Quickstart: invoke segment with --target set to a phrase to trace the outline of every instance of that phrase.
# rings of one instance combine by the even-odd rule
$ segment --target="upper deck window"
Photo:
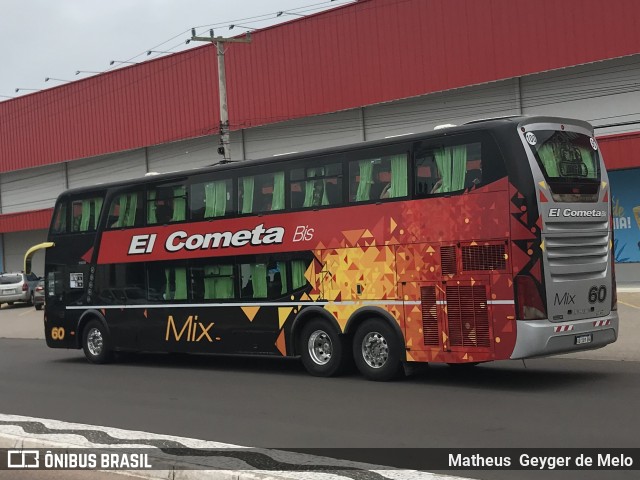
[[[357,202],[404,197],[408,195],[407,153],[353,161],[349,163],[350,202]]]
[[[213,180],[206,182],[193,185],[191,189],[191,209],[192,219],[199,220],[221,217],[228,215],[232,210],[232,181],[228,179],[224,180]]]
[[[483,182],[482,161],[482,142],[477,142],[454,144],[447,146],[440,145],[426,148],[418,153],[415,159],[416,181],[416,196],[422,196],[444,194],[459,192],[476,187]]]
[[[166,224],[172,222],[186,221],[187,203],[187,198],[186,187],[183,185],[165,185],[163,186],[157,186],[149,190],[147,201],[147,224],[151,225],[160,224]]]
[[[95,197],[93,198],[79,199],[71,201],[71,232],[82,232],[95,231],[97,227],[100,214],[103,202],[103,197]]]
[[[254,213],[258,213],[283,210],[285,207],[285,176],[284,172],[277,172],[238,178],[238,197],[239,213],[243,214]]]
[[[115,197],[111,203],[109,211],[109,217],[107,223],[107,228],[124,228],[128,227],[141,226],[143,222],[143,211],[142,192],[133,192],[129,193],[124,193]]]
[[[292,169],[290,178],[291,204],[291,208],[314,208],[323,206],[336,205],[342,203],[342,165],[339,163],[322,166]]]
[[[56,207],[51,228],[51,233],[56,234],[67,233],[67,201],[63,200],[58,203]]]

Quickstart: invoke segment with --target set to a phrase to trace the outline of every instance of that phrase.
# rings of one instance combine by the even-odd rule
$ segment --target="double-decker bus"
[[[47,345],[56,348],[82,348],[89,362],[104,363],[117,351],[179,352],[299,356],[310,374],[330,377],[354,361],[361,374],[376,381],[394,378],[407,362],[478,363],[502,359],[520,359],[602,347],[616,340],[618,330],[610,210],[610,185],[591,125],[583,121],[546,117],[508,117],[481,121],[425,133],[260,160],[252,160],[65,191],[56,202],[47,242],[30,250],[25,259],[45,246],[46,304],[44,318]]]

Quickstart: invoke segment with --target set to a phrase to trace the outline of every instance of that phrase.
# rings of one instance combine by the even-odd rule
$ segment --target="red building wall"
[[[228,44],[226,60],[231,129],[237,129],[359,107],[423,94],[633,54],[640,52],[640,2],[633,0],[536,0],[361,0],[356,3],[253,33],[251,44]],[[0,173],[168,142],[218,132],[219,119],[215,46],[208,45],[0,103]]]

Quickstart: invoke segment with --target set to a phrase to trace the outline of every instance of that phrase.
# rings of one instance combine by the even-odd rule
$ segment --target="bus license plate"
[[[575,343],[576,345],[580,345],[590,343],[592,342],[592,334],[587,334],[585,335],[579,335],[575,337]]]

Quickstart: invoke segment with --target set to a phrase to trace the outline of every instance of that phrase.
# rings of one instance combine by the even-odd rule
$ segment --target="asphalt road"
[[[639,336],[635,336],[640,302],[632,295],[621,306],[622,332],[628,332],[619,342],[600,351],[580,354],[590,360],[562,357],[536,360],[494,362],[465,371],[437,365],[393,384],[369,382],[356,375],[326,379],[310,377],[297,360],[165,355],[126,355],[112,365],[96,366],[87,364],[80,351],[48,349],[41,339],[0,338],[0,411],[4,413],[40,417],[269,448],[306,447],[476,447],[593,447],[638,447],[640,382],[640,363],[636,361]],[[456,472],[463,476],[492,479],[535,478],[637,478],[637,472],[545,472],[543,477],[534,472]],[[25,307],[9,311],[4,308],[0,317],[5,326],[20,319],[28,324],[30,315]],[[595,360],[599,355],[613,360]]]

